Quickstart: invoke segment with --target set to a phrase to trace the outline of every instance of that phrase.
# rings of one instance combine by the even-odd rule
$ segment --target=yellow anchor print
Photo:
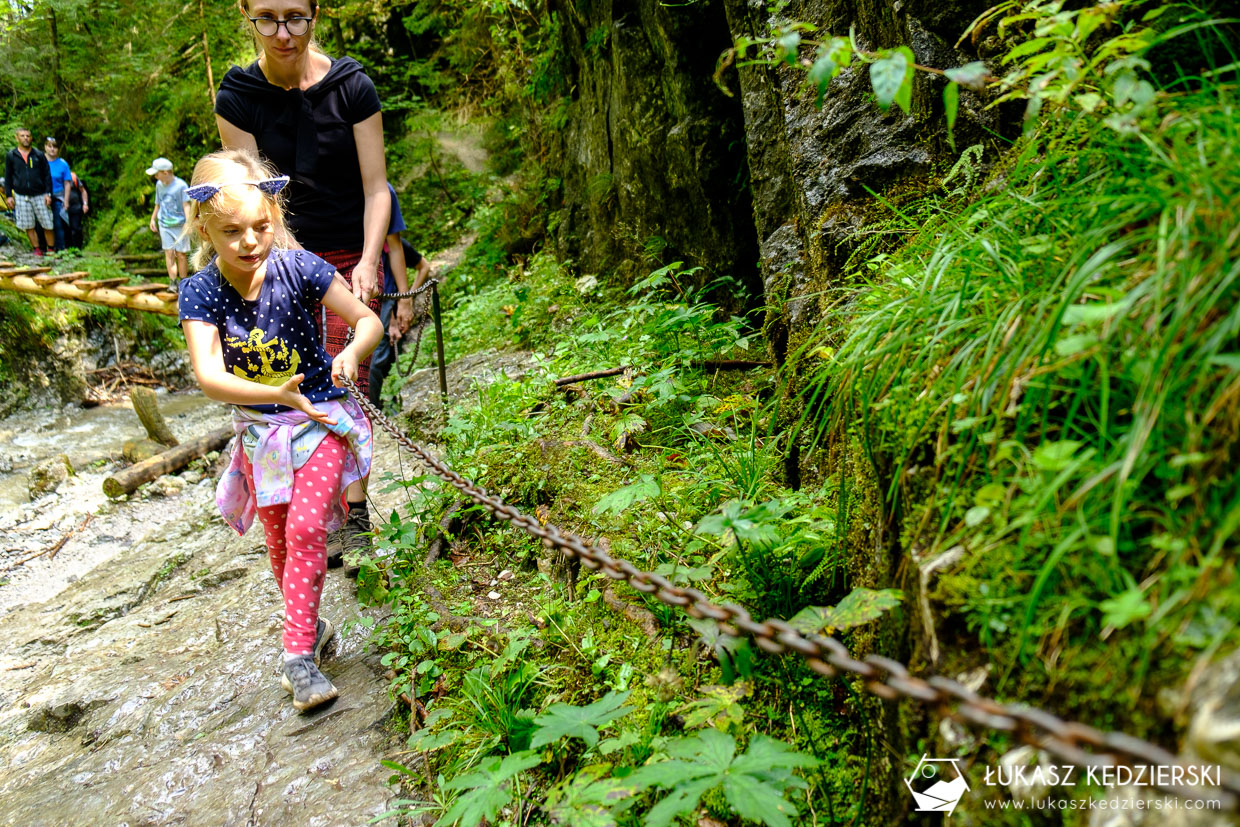
[[[263,341],[263,330],[256,328],[251,331],[246,339],[236,337],[226,336],[226,344],[245,354],[245,366],[233,366],[233,373],[241,378],[273,386],[280,386],[295,374],[300,363],[300,355],[296,349],[290,349],[285,341],[274,335],[267,341]]]

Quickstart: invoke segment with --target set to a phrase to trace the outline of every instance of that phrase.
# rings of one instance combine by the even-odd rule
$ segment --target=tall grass
[[[1240,590],[1235,581],[1240,484],[1236,471],[1240,425],[1240,213],[1239,113],[1234,85],[1165,98],[1148,132],[1124,137],[1082,119],[1052,136],[1030,136],[970,204],[928,203],[906,217],[915,239],[884,264],[885,279],[840,299],[821,337],[808,348],[836,347],[806,391],[820,440],[859,439],[883,488],[889,515],[902,515],[904,538],[928,558],[953,546],[965,548],[964,561],[940,580],[936,599],[960,617],[999,663],[1033,693],[1062,680],[1071,691],[1073,667],[1091,671],[1130,706],[1145,696],[1143,682],[1151,663],[1173,667],[1224,640],[1234,643]],[[1118,662],[1099,672],[1109,649]]]

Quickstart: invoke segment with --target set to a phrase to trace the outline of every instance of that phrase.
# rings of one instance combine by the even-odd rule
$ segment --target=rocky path
[[[379,760],[401,746],[388,723],[397,712],[389,696],[378,654],[366,652],[367,629],[347,622],[374,611],[359,612],[351,582],[337,570],[329,572],[323,610],[343,629],[322,668],[342,692],[334,705],[309,715],[296,714],[276,678],[282,613],[257,526],[241,539],[225,526],[214,509],[212,480],[205,480],[163,500],[118,505],[110,518],[123,518],[135,539],[132,546],[82,574],[48,600],[17,606],[0,619],[0,824],[27,825],[77,824],[360,825],[383,812],[393,793]],[[376,469],[397,469],[396,446],[381,434],[376,442]],[[381,507],[391,507],[390,496],[376,483],[372,496]],[[153,510],[175,506],[176,520],[156,519]]]

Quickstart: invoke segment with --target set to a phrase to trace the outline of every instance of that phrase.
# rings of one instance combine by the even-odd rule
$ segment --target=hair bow
[[[224,186],[241,185],[248,185],[255,186],[266,195],[273,196],[284,188],[289,182],[289,176],[284,175],[257,181],[238,181],[227,184],[207,183],[198,184],[187,189],[186,194],[188,198],[198,202],[205,202],[217,194]]]

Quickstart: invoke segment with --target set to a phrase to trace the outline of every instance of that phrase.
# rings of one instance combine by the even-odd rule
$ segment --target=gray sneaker
[[[333,638],[335,631],[333,624],[325,618],[321,617],[317,621],[316,636],[313,651],[313,659],[316,666],[320,665],[322,652],[328,642]]]
[[[311,655],[304,655],[285,662],[282,671],[281,683],[285,691],[293,694],[293,707],[299,711],[303,712],[325,703],[337,697],[337,691],[333,684],[321,673],[315,664]]]

